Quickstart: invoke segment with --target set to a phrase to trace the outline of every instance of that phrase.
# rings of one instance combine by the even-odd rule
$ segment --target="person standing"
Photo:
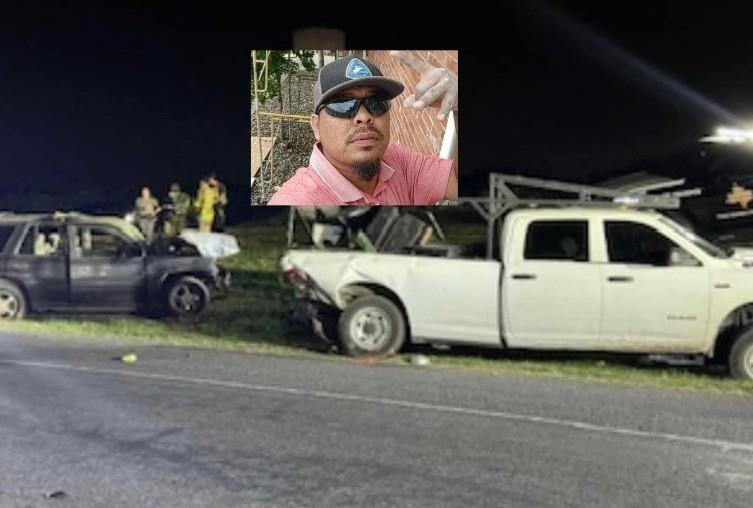
[[[140,196],[136,199],[135,204],[136,213],[138,226],[146,238],[147,242],[151,242],[154,236],[154,229],[158,213],[161,209],[157,200],[152,195],[149,187],[142,187]]]
[[[215,205],[215,214],[212,229],[216,231],[223,232],[226,220],[226,207],[228,203],[227,191],[226,187],[217,177],[215,173],[211,173],[208,178],[209,186],[217,190],[217,201]]]
[[[169,220],[167,224],[169,231],[166,231],[168,235],[179,236],[186,226],[187,218],[191,204],[191,197],[186,193],[181,190],[180,184],[176,182],[171,185],[168,197],[172,212]]]
[[[200,180],[198,195],[195,204],[195,208],[198,214],[199,228],[199,232],[211,232],[215,216],[215,206],[218,201],[218,190],[210,185],[207,179]]]

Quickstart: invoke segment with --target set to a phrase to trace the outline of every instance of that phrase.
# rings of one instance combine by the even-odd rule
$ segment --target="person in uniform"
[[[169,236],[178,236],[186,227],[187,218],[191,205],[191,197],[186,193],[181,190],[180,184],[178,182],[171,184],[170,190],[168,194],[168,198],[171,209],[171,214],[166,226],[166,234]]]
[[[200,180],[198,194],[195,203],[195,208],[198,215],[199,229],[200,232],[211,232],[215,216],[215,206],[219,200],[217,188],[210,185],[207,179]]]
[[[140,196],[136,199],[135,204],[137,223],[139,228],[145,236],[147,242],[151,242],[154,236],[154,231],[157,215],[161,209],[157,200],[152,195],[149,187],[142,187]]]

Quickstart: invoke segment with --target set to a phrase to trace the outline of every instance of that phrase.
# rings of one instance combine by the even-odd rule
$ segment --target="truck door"
[[[10,277],[19,281],[26,290],[33,310],[65,309],[70,303],[65,224],[50,222],[29,225],[25,233],[22,242],[15,253],[11,253],[7,263],[7,272]]]
[[[116,229],[107,226],[79,224],[73,228],[73,252],[71,258],[71,290],[73,303],[80,309],[127,310],[138,308],[144,301],[146,275],[145,277],[146,262],[139,246],[120,235]]]
[[[603,226],[607,248],[608,263],[603,265],[601,280],[603,292],[602,341],[611,349],[668,351],[690,350],[703,344],[708,321],[710,286],[709,272],[698,259],[652,226],[634,221],[605,220]]]
[[[503,276],[503,317],[507,343],[509,347],[557,349],[589,349],[598,345],[601,307],[601,266],[591,261],[591,230],[588,219],[565,220],[537,219],[523,216],[512,219],[512,233],[505,248],[510,249],[507,254],[508,263]]]

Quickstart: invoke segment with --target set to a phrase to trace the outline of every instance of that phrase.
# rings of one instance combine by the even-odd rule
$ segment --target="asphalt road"
[[[637,388],[519,375],[494,375],[469,371],[387,365],[364,365],[337,359],[294,359],[158,347],[129,347],[30,337],[0,331],[0,507],[79,507],[310,506],[314,507],[569,506],[749,507],[753,502],[753,398]],[[132,366],[112,359],[133,348],[141,359]]]

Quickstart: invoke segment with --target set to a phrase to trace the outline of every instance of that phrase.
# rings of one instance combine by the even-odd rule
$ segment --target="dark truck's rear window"
[[[0,225],[0,253],[2,253],[15,228],[15,226],[7,225]]]

